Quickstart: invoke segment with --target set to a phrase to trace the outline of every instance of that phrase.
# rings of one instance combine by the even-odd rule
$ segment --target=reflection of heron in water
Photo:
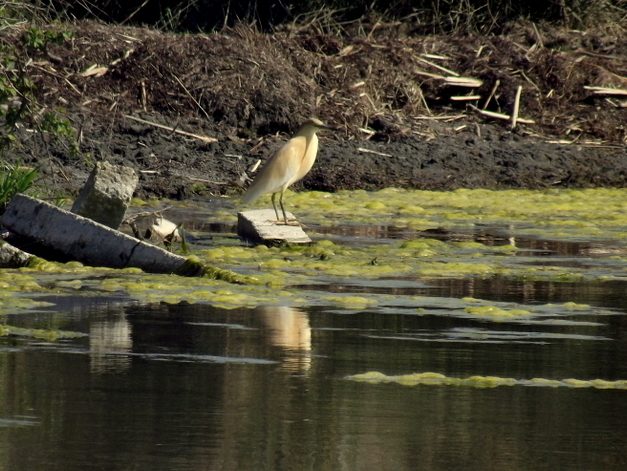
[[[307,314],[296,308],[287,306],[262,306],[255,309],[255,314],[258,314],[262,321],[268,332],[268,340],[271,345],[283,348],[288,355],[282,363],[291,370],[303,371],[309,369],[311,361],[310,350],[311,352],[311,330]]]
[[[110,308],[109,309],[110,318],[103,320],[90,323],[89,337],[90,365],[92,373],[106,373],[121,372],[130,368],[131,361],[131,357],[123,354],[132,352],[132,340],[131,336],[132,330],[124,312],[121,308]],[[117,314],[114,318],[111,316]]]

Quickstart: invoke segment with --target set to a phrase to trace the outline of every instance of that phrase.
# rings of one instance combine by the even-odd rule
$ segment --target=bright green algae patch
[[[431,297],[388,295],[365,292],[357,295],[294,288],[299,285],[315,287],[316,283],[342,283],[345,279],[357,283],[378,280],[386,286],[386,279],[450,277],[454,278],[507,276],[531,279],[530,275],[522,277],[520,271],[505,266],[510,257],[501,253],[488,263],[489,255],[478,254],[483,245],[472,243],[472,254],[467,253],[468,244],[449,243],[431,239],[416,239],[361,247],[350,247],[323,240],[310,247],[251,247],[223,245],[197,252],[201,261],[196,263],[231,268],[223,272],[234,275],[230,282],[208,277],[182,277],[174,275],[147,274],[136,268],[119,270],[87,267],[75,262],[64,264],[48,263],[43,271],[32,268],[0,271],[0,312],[15,311],[22,303],[25,308],[37,309],[37,301],[32,296],[49,294],[79,296],[91,296],[107,293],[144,302],[193,303],[206,303],[227,307],[252,307],[268,304],[293,305],[331,305],[350,310],[379,310],[386,308],[413,310],[416,314],[433,313],[428,306],[437,307],[437,315],[470,316],[495,321],[512,320],[561,315],[575,311],[590,311],[589,306],[575,304],[544,306],[487,302],[471,298],[458,299]],[[547,267],[540,267],[541,272],[532,272],[537,279],[558,279],[553,276],[564,272],[559,271],[545,273]],[[522,267],[522,273],[530,273],[530,267]],[[488,254],[493,253],[493,247],[484,247]],[[240,280],[252,281],[244,284]]]
[[[477,243],[446,242],[434,239],[422,238],[411,240],[397,240],[363,246],[351,246],[336,244],[328,240],[319,240],[315,245],[306,247],[248,247],[223,245],[198,252],[198,256],[207,263],[254,276],[261,283],[274,283],[280,285],[292,285],[342,279],[371,279],[408,277],[433,278],[487,278],[497,276],[528,281],[545,281],[570,282],[588,279],[627,276],[627,263],[612,260],[612,264],[601,267],[598,273],[591,272],[589,267],[583,266],[566,267],[552,266],[545,259],[542,264],[534,265],[539,259],[523,258],[517,254],[517,249],[507,246],[507,250]]]
[[[58,330],[24,328],[1,324],[0,325],[0,337],[5,336],[13,336],[33,338],[49,341],[53,341],[63,339],[69,339],[87,336],[87,334],[79,332]]]
[[[627,252],[604,257],[610,262],[599,268],[582,266],[553,266],[546,258],[540,265],[537,258],[523,256],[514,244],[492,246],[470,241],[455,242],[424,238],[409,240],[387,240],[383,243],[343,245],[320,239],[311,247],[248,247],[232,237],[217,241],[214,247],[195,251],[181,271],[186,275],[203,275],[199,278],[147,274],[135,269],[117,270],[85,267],[78,263],[59,264],[43,262],[4,275],[0,269],[0,292],[9,293],[10,300],[0,294],[0,312],[15,308],[21,302],[36,308],[36,300],[25,299],[40,294],[83,296],[113,293],[142,301],[209,303],[231,307],[270,304],[300,305],[307,304],[324,304],[350,310],[381,309],[396,302],[388,296],[362,291],[359,296],[300,290],[294,286],[336,283],[365,280],[408,279],[427,281],[434,278],[481,279],[501,278],[525,281],[571,282],[627,278]],[[450,192],[431,192],[390,188],[376,192],[355,191],[334,193],[307,192],[289,195],[290,207],[303,222],[342,226],[353,224],[391,225],[417,230],[439,227],[469,229],[478,223],[508,228],[511,232],[579,240],[593,238],[624,238],[627,234],[627,189],[563,190],[530,191],[526,190],[458,190]],[[462,315],[497,321],[522,319],[547,315],[535,306],[452,300],[453,308],[441,312],[445,315]],[[394,296],[406,306],[413,306],[417,313],[423,308],[421,301],[408,296]],[[236,212],[235,208],[212,213],[213,217],[234,222]],[[256,205],[266,208],[268,201],[264,199]],[[446,303],[440,299],[428,301],[432,304]],[[574,305],[572,311],[589,309]],[[561,312],[568,309],[565,305],[556,309]]]
[[[389,188],[377,192],[355,191],[342,191],[333,194],[317,192],[291,194],[287,197],[292,211],[302,219],[324,224],[335,223],[357,223],[388,224],[424,229],[439,225],[445,227],[481,224],[512,224],[525,225],[525,232],[552,237],[559,234],[563,236],[590,237],[605,236],[608,230],[618,235],[627,233],[627,189],[583,189],[507,190],[463,189],[447,192],[424,191]],[[263,199],[258,205],[267,207],[267,202]],[[533,230],[529,225],[537,226]]]
[[[521,380],[491,376],[472,376],[468,378],[456,378],[430,372],[391,376],[378,372],[365,373],[347,376],[346,379],[355,381],[373,383],[396,383],[407,386],[426,385],[440,385],[463,386],[479,388],[492,388],[500,386],[513,386],[517,385],[543,387],[593,388],[600,389],[610,389],[627,390],[627,380],[607,381],[598,379],[590,380],[567,379],[563,380],[551,380],[540,378],[534,378],[530,380]]]

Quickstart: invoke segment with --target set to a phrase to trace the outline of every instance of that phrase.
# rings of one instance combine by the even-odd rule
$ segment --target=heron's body
[[[279,216],[275,201],[276,194],[280,193],[280,203],[285,223],[287,223],[287,219],[283,204],[283,195],[286,189],[294,183],[302,179],[311,169],[315,161],[318,150],[318,139],[315,133],[322,129],[334,129],[315,119],[310,119],[304,123],[296,134],[273,155],[261,169],[243,198],[243,203],[249,203],[254,201],[264,194],[272,193],[272,202],[278,220]]]

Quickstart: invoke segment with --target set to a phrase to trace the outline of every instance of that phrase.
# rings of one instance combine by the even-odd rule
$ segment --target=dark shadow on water
[[[470,297],[498,302],[513,302],[523,304],[539,304],[572,302],[610,308],[627,309],[627,298],[624,294],[627,290],[627,281],[622,280],[567,282],[537,281],[524,281],[495,276],[487,279],[472,278],[466,279],[423,279],[416,277],[409,277],[389,279],[378,279],[375,283],[358,280],[354,281],[312,285],[297,285],[292,288],[338,293],[368,294],[370,293],[405,296],[430,296],[450,298],[459,298]],[[407,285],[399,285],[401,280],[407,281]],[[411,286],[412,281],[416,286]]]
[[[625,254],[627,250],[616,246],[616,241],[591,242],[546,240],[539,237],[514,237],[508,230],[492,227],[478,227],[473,231],[464,232],[460,231],[451,231],[440,228],[428,229],[420,232],[407,227],[400,227],[388,225],[355,225],[329,226],[312,225],[308,228],[317,235],[334,236],[330,238],[336,242],[347,245],[361,245],[373,243],[384,243],[390,240],[408,240],[422,238],[430,238],[450,242],[478,242],[488,246],[514,245],[518,250],[516,255],[545,256],[582,256],[601,257],[616,254]]]

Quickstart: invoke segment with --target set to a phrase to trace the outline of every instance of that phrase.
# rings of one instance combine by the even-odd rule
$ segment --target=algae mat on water
[[[329,224],[363,223],[368,224],[391,224],[423,230],[437,225],[449,228],[483,224],[500,226],[514,224],[525,233],[550,237],[574,237],[579,238],[606,237],[608,233],[621,238],[627,237],[627,189],[585,189],[505,190],[463,189],[447,192],[424,191],[389,188],[377,192],[355,191],[341,191],[337,193],[307,192],[289,195],[290,208],[302,221]],[[267,206],[268,202],[263,198],[255,207]]]
[[[346,379],[355,381],[371,383],[395,383],[406,386],[433,385],[464,386],[478,388],[492,388],[500,386],[513,386],[520,385],[524,386],[545,387],[589,388],[627,390],[627,380],[607,381],[599,379],[591,380],[580,380],[572,378],[561,380],[552,380],[541,378],[534,378],[530,380],[519,380],[512,378],[505,378],[493,376],[474,376],[466,378],[457,378],[431,372],[389,376],[379,372],[366,373],[347,376]]]
[[[386,294],[368,287],[368,280],[380,280],[380,284],[393,286],[396,280],[406,279],[415,286],[437,279],[502,279],[526,281],[573,282],[627,279],[627,261],[623,242],[627,233],[627,190],[613,189],[526,191],[458,190],[447,193],[391,189],[376,192],[354,191],[334,194],[310,192],[289,195],[290,205],[305,223],[323,225],[386,224],[421,230],[440,226],[470,232],[478,225],[507,227],[513,237],[523,234],[540,236],[547,239],[575,240],[612,239],[617,246],[612,253],[595,258],[591,264],[589,255],[579,254],[577,263],[565,264],[545,256],[542,260],[517,247],[515,238],[501,246],[472,241],[445,241],[422,237],[406,240],[372,240],[362,245],[333,242],[320,235],[311,247],[248,247],[233,237],[216,238],[211,249],[192,245],[193,253],[207,263],[254,278],[256,284],[236,284],[202,278],[183,278],[172,275],[150,275],[135,269],[115,270],[85,267],[75,262],[0,272],[0,284],[5,290],[4,302],[0,302],[0,313],[16,307],[17,301],[44,295],[90,296],[104,294],[133,298],[141,302],[181,302],[206,303],[228,307],[252,307],[265,304],[294,305],[326,304],[349,310],[395,308],[424,310],[435,304],[453,304],[454,315],[478,316],[488,319],[533,318],[539,307],[513,303],[508,305],[433,298],[417,297]],[[349,282],[363,287],[361,294],[329,293],[326,285],[342,285]],[[225,211],[224,206],[214,214],[221,220],[235,220],[235,210]],[[178,206],[193,214],[195,202],[180,202]]]

